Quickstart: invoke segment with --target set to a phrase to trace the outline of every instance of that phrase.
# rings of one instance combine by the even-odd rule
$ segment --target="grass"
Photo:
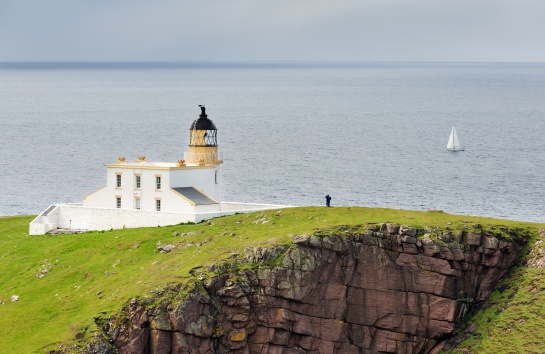
[[[515,267],[509,277],[502,281],[483,309],[473,314],[467,321],[466,327],[471,326],[476,326],[476,331],[463,342],[451,353],[460,353],[464,352],[504,354],[511,353],[543,353],[545,340],[545,270],[542,265],[537,267],[529,266],[525,263],[531,264],[538,260],[545,260],[542,247],[545,241],[542,236],[532,241],[533,246],[525,257],[524,263]]]
[[[4,302],[0,307],[0,323],[2,342],[0,353],[41,353],[82,342],[92,337],[97,329],[93,319],[116,313],[130,298],[151,296],[166,287],[177,284],[186,284],[193,278],[189,272],[196,267],[221,263],[232,257],[234,253],[243,254],[246,247],[266,246],[274,244],[291,244],[291,235],[312,233],[317,229],[327,229],[336,225],[365,225],[371,223],[391,222],[421,228],[449,229],[457,232],[478,227],[500,231],[519,229],[536,230],[544,225],[530,223],[436,213],[386,209],[351,207],[341,208],[305,207],[236,215],[214,219],[203,223],[162,227],[130,229],[69,235],[28,236],[28,224],[33,217],[0,217],[0,300]],[[520,274],[515,282],[532,282],[537,273]],[[176,247],[169,253],[158,253],[157,246],[171,244]],[[527,312],[525,326],[538,315]],[[19,295],[18,302],[10,302],[11,295]],[[538,284],[538,289],[545,289],[545,281]],[[498,299],[505,295],[497,294]]]

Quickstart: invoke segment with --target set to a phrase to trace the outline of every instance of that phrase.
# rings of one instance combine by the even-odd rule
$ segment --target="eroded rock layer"
[[[373,229],[359,232],[342,227],[328,235],[296,236],[292,247],[269,250],[247,250],[246,257],[257,264],[280,255],[280,265],[275,267],[262,265],[236,274],[225,273],[196,286],[178,306],[167,302],[150,311],[135,301],[127,308],[128,322],[114,327],[112,318],[106,331],[112,345],[120,353],[412,353],[438,353],[451,335],[470,306],[486,299],[497,282],[514,263],[516,254],[522,246],[514,242],[505,242],[483,231],[454,234],[444,232],[435,240],[417,237],[418,230],[397,225],[383,224]]]

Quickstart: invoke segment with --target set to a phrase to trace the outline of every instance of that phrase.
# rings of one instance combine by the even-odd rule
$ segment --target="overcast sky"
[[[506,61],[545,62],[545,0],[253,0],[0,0],[0,61],[479,61]]]

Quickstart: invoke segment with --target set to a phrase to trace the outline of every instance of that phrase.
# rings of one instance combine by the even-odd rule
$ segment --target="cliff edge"
[[[475,228],[470,231],[456,232],[436,230],[423,230],[392,224],[381,224],[363,228],[342,226],[326,231],[317,231],[312,235],[293,236],[293,245],[248,249],[239,260],[206,269],[195,269],[196,284],[180,301],[166,298],[152,306],[149,301],[133,299],[119,315],[98,321],[103,331],[100,339],[88,345],[87,353],[383,353],[438,353],[455,334],[455,330],[469,310],[488,298],[495,284],[509,271],[528,236],[506,230],[496,233]]]

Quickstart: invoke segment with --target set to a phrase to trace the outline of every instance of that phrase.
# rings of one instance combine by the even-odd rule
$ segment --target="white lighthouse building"
[[[279,205],[222,202],[220,168],[223,162],[222,157],[218,150],[216,125],[207,116],[205,107],[201,105],[201,114],[191,125],[189,130],[190,136],[188,151],[184,152],[184,157],[176,162],[148,162],[144,156],[139,156],[135,162],[129,162],[123,157],[119,157],[118,161],[106,166],[106,185],[98,190],[84,197],[82,204],[53,204],[32,221],[29,226],[29,234],[43,234],[57,230],[70,231],[102,230],[135,227],[171,225],[183,222],[197,222],[218,216],[243,212],[286,207]]]
[[[107,185],[82,199],[84,206],[103,208],[114,208],[126,210],[137,210],[171,212],[194,213],[221,211],[221,188],[219,174],[220,167],[223,162],[218,151],[216,126],[207,116],[204,106],[201,106],[201,114],[193,123],[190,128],[190,137],[189,150],[184,154],[184,158],[176,162],[147,162],[144,156],[140,156],[136,162],[127,162],[123,156],[115,163],[107,165]]]

